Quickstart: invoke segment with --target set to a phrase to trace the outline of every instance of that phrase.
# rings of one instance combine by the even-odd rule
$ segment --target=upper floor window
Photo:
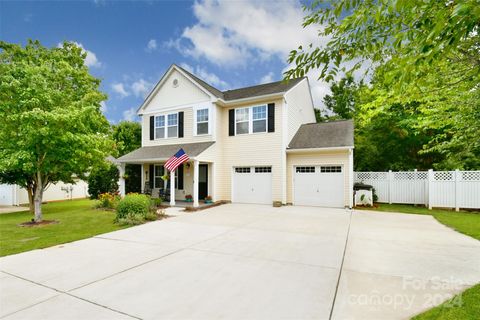
[[[250,108],[240,108],[235,110],[235,120],[236,134],[244,134],[249,133],[249,114]]]
[[[200,109],[196,110],[196,131],[197,135],[209,134],[209,109],[207,108],[203,108],[205,109]]]
[[[167,138],[178,137],[178,113],[174,113],[172,114],[155,116],[155,139],[160,139]]]
[[[163,116],[156,116],[155,119],[155,139],[165,138],[165,116],[161,115]]]
[[[261,105],[259,106],[250,107],[244,108],[239,108],[235,110],[235,126],[236,134],[243,134],[252,133],[267,132],[267,105]]]
[[[168,116],[167,127],[168,137],[177,137],[178,135],[178,114],[176,113],[172,114],[169,114]]]
[[[266,105],[262,105],[264,106],[257,106],[252,108],[253,116],[252,130],[254,133],[259,132],[266,132],[267,128],[267,109]]]

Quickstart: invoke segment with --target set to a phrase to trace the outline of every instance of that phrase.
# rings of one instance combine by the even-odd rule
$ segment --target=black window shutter
[[[177,189],[182,190],[184,189],[184,165],[182,164],[177,168],[178,172],[178,184]]]
[[[234,124],[235,118],[235,113],[234,115],[235,110],[234,109],[230,109],[229,112],[229,136],[234,136],[235,134],[235,127],[234,129],[235,122]]]
[[[155,138],[155,116],[150,116],[150,140],[156,139]]]
[[[269,105],[268,103],[268,132],[274,132],[275,130],[275,105],[274,103],[270,103]]]
[[[154,165],[152,164],[150,165],[149,166],[149,182],[150,188],[154,189]]]
[[[179,112],[178,115],[178,137],[180,138],[184,137],[184,112]]]

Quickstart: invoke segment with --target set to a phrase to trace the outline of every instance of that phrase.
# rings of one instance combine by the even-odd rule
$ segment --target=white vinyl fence
[[[431,170],[427,171],[418,171],[395,172],[390,171],[386,172],[354,172],[354,178],[355,182],[361,182],[374,186],[378,198],[378,202],[408,204],[422,204],[430,208],[435,207],[454,208],[458,210],[461,208],[476,209],[480,208],[480,171],[435,171]]]

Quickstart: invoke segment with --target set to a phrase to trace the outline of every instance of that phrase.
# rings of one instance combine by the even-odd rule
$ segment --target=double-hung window
[[[165,116],[161,115],[163,116],[156,116],[155,119],[155,139],[158,139],[165,138]]]
[[[196,134],[199,135],[209,134],[209,109],[207,108],[203,108],[205,109],[200,109],[196,110]]]
[[[250,108],[240,108],[235,110],[235,120],[236,134],[248,134],[249,132],[249,124],[250,120],[249,115]]]
[[[169,138],[178,136],[178,114],[176,113],[172,114],[169,114],[167,120],[167,133]]]
[[[239,108],[235,110],[235,126],[236,134],[241,134],[256,133],[267,132],[267,105],[261,105],[260,106],[256,106],[244,108]]]
[[[262,132],[266,132],[267,130],[267,108],[264,104],[263,106],[258,106],[252,107],[252,131],[253,133]]]

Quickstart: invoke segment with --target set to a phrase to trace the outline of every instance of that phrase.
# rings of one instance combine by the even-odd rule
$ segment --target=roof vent
[[[179,83],[178,79],[174,79],[172,83],[172,84],[174,88],[178,87]]]

